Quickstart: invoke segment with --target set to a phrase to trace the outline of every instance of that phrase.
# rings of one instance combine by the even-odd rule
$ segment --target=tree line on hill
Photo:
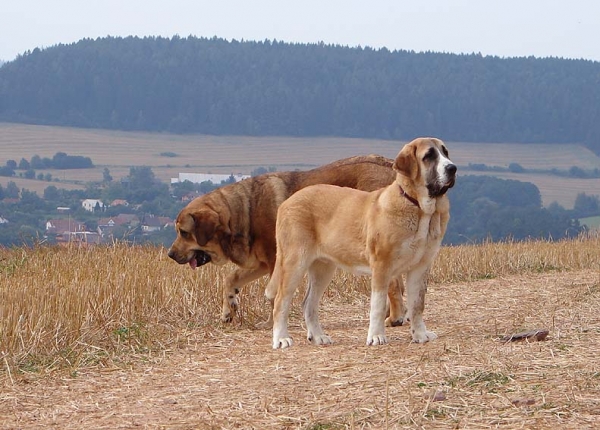
[[[574,210],[567,210],[555,202],[544,209],[539,190],[534,184],[520,181],[500,179],[495,177],[466,175],[460,177],[456,187],[448,192],[451,203],[451,216],[444,242],[448,244],[477,243],[487,240],[493,241],[537,239],[557,240],[576,236],[586,229],[578,221],[579,217],[588,216],[588,212],[582,212],[593,205],[590,201],[598,201],[597,196],[578,195],[579,202]]]
[[[563,177],[585,179],[600,178],[600,168],[584,169],[578,166],[572,166],[565,170],[553,167],[543,168],[525,168],[518,163],[512,161],[507,167],[499,166],[489,166],[483,163],[468,163],[468,170],[474,171],[491,172],[531,173],[551,175]]]
[[[364,137],[405,140],[424,135],[435,135],[451,141],[581,143],[600,154],[600,62],[552,58],[499,58],[476,54],[460,55],[427,52],[423,53],[319,44],[293,44],[267,40],[260,42],[228,41],[216,38],[106,37],[26,52],[0,68],[0,121],[118,129],[214,134]]]
[[[70,156],[63,152],[57,152],[52,158],[44,157],[37,155],[32,156],[30,161],[22,157],[19,163],[11,159],[7,160],[4,166],[0,166],[0,176],[6,176],[11,177],[16,175],[16,170],[23,170],[22,176],[28,179],[32,179],[36,177],[34,169],[76,169],[93,168],[94,166],[90,158],[82,156]],[[40,174],[37,179],[50,181],[52,177],[51,173],[44,174]]]

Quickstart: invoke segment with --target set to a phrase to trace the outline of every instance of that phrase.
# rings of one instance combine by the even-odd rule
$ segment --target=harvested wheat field
[[[1,428],[119,429],[128,428],[384,429],[409,428],[555,428],[568,429],[599,428],[600,413],[600,236],[588,235],[572,241],[489,244],[442,248],[431,274],[424,321],[440,338],[426,345],[411,344],[407,327],[388,328],[389,345],[367,348],[369,279],[339,273],[323,299],[322,322],[336,344],[320,348],[305,342],[300,313],[301,291],[295,299],[290,328],[296,344],[288,350],[271,350],[271,332],[254,328],[267,315],[262,295],[264,280],[251,284],[242,293],[241,317],[231,327],[218,322],[220,311],[220,285],[230,268],[208,265],[195,271],[169,260],[163,248],[116,245],[106,247],[66,248],[0,249],[0,424]],[[535,329],[549,330],[545,340],[528,339],[504,342],[500,338]]]

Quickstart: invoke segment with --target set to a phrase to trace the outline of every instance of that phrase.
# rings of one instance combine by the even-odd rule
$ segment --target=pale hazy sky
[[[270,0],[4,0],[0,7],[0,60],[9,61],[25,51],[88,38],[111,36],[200,36],[242,40],[277,40],[289,42],[320,42],[353,46],[386,47],[391,50],[396,49],[460,53],[479,53],[504,57],[527,56],[545,57],[582,58],[600,61],[600,0],[390,0],[300,0],[296,1]]]

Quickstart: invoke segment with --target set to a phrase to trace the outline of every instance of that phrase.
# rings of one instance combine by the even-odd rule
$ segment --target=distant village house
[[[251,176],[239,174],[235,175],[217,174],[193,173],[179,173],[177,178],[171,178],[171,184],[181,183],[187,181],[197,184],[210,181],[212,183],[216,185],[220,184],[224,181],[229,181],[232,176],[236,183]]]
[[[103,237],[109,236],[113,234],[116,227],[124,227],[135,228],[140,222],[139,218],[134,214],[120,214],[114,217],[104,218],[98,219],[98,225],[97,230],[99,234]]]
[[[94,199],[84,199],[82,203],[82,207],[86,210],[90,212],[94,212],[98,210],[102,211],[106,208],[105,207],[104,203],[100,200]]]
[[[100,234],[87,231],[84,223],[69,218],[67,219],[51,219],[46,222],[46,236],[54,238],[58,244],[70,243],[74,242],[88,244],[97,244],[101,242]]]
[[[111,207],[118,206],[129,206],[129,204],[127,200],[119,199],[114,199],[110,204]]]
[[[70,219],[51,219],[46,222],[46,234],[51,235],[63,235],[64,233],[68,233],[81,232],[86,230],[86,227],[84,223],[75,220],[68,218]]]
[[[144,219],[141,224],[142,230],[145,233],[149,233],[161,230],[173,224],[173,222],[170,218],[151,215],[146,215]]]

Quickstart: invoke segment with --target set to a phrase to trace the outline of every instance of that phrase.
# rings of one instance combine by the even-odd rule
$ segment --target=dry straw
[[[0,395],[0,420],[14,427],[59,425],[64,428],[114,428],[134,425],[145,427],[268,428],[519,428],[593,428],[600,416],[600,373],[597,356],[600,340],[600,235],[590,233],[573,240],[469,245],[442,249],[430,275],[426,321],[441,337],[428,345],[413,345],[405,327],[389,329],[390,345],[378,348],[364,346],[368,321],[369,278],[338,273],[324,300],[323,324],[337,343],[328,348],[316,348],[302,341],[303,331],[299,313],[302,291],[295,300],[289,328],[298,343],[290,351],[270,351],[270,333],[253,329],[265,316],[264,279],[253,283],[242,291],[241,321],[232,327],[219,323],[222,281],[231,268],[208,265],[195,271],[169,260],[163,248],[116,244],[104,247],[47,247],[0,249],[0,355],[4,390]],[[502,343],[499,338],[535,327],[550,329],[548,342]],[[23,383],[43,379],[43,384]]]
[[[87,247],[45,247],[0,249],[0,351],[6,369],[33,370],[84,366],[121,360],[123,352],[135,354],[175,347],[178,339],[172,336],[180,330],[190,328],[209,331],[222,328],[218,321],[221,303],[221,284],[230,267],[219,268],[209,264],[195,271],[180,266],[167,258],[164,248],[149,246],[130,246],[118,243],[109,246]],[[555,242],[539,241],[482,244],[442,248],[430,276],[430,284],[461,282],[492,278],[521,273],[533,273],[599,268],[600,236],[595,232],[575,239]],[[364,301],[369,293],[369,279],[339,272],[326,295],[347,302]],[[264,279],[251,284],[242,292],[241,324],[251,326],[265,317],[266,308],[263,296]]]

